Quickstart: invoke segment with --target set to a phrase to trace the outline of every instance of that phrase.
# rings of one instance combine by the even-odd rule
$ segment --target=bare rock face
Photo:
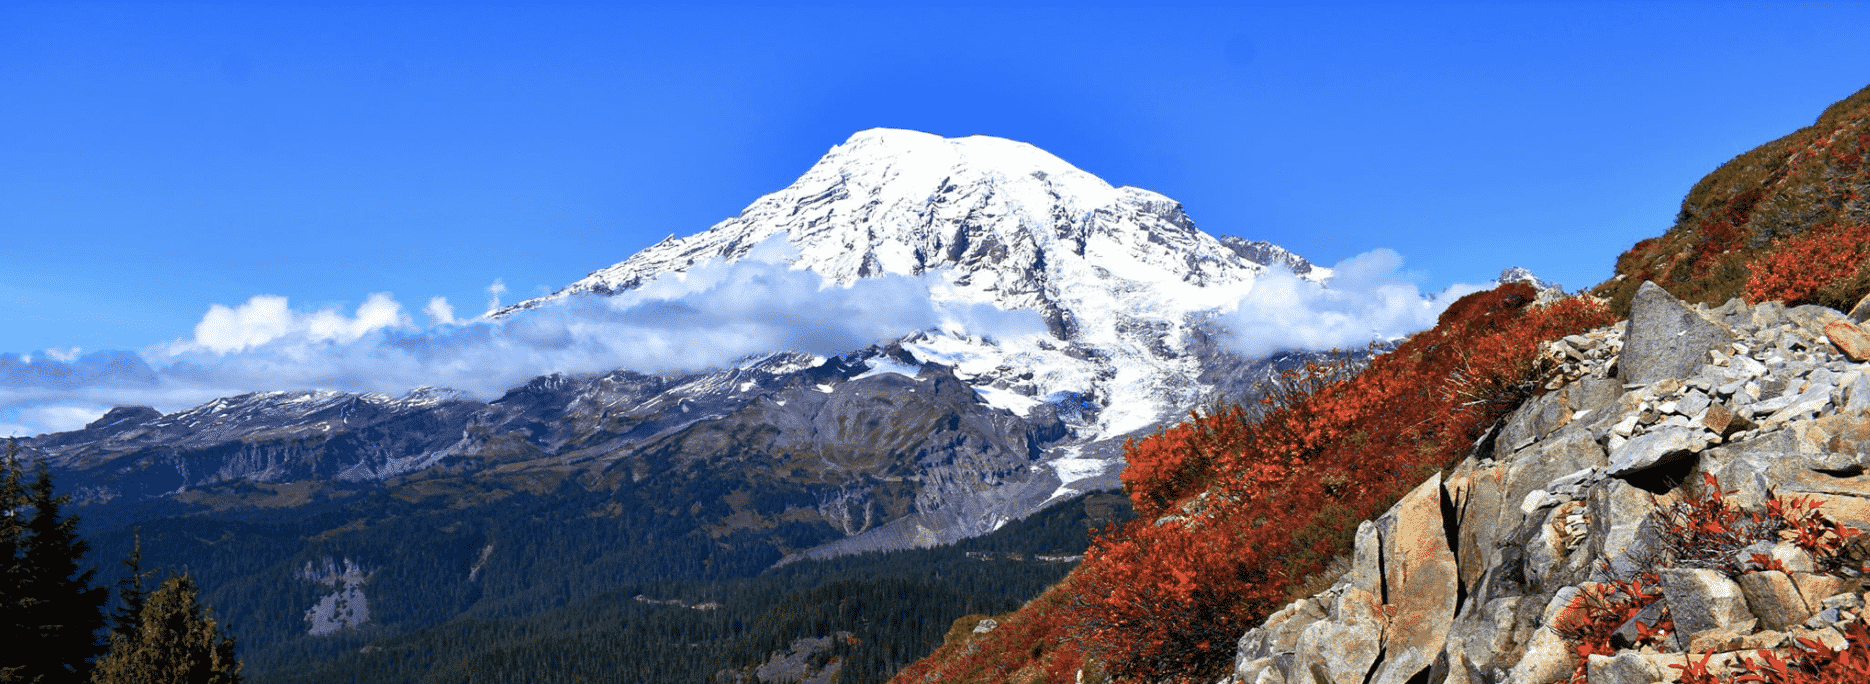
[[[1643,471],[1686,458],[1706,444],[1698,438],[1697,432],[1687,427],[1673,427],[1647,433],[1631,439],[1610,454],[1609,474],[1621,476]]]
[[[1866,334],[1860,326],[1854,323],[1843,321],[1838,321],[1825,326],[1823,330],[1827,336],[1850,360],[1859,362],[1870,360],[1870,334]]]
[[[1377,523],[1386,553],[1384,588],[1393,615],[1383,640],[1383,662],[1370,681],[1382,684],[1404,684],[1429,668],[1444,645],[1458,603],[1458,566],[1450,545],[1449,528],[1443,516],[1444,489],[1440,476],[1434,476],[1407,495]]]
[[[1870,366],[1856,362],[1830,333],[1844,316],[1831,309],[1731,302],[1718,308],[1686,307],[1654,286],[1644,286],[1628,323],[1550,343],[1548,356],[1560,367],[1543,394],[1530,399],[1447,475],[1431,477],[1382,517],[1359,528],[1349,572],[1326,592],[1294,603],[1242,637],[1231,682],[1445,682],[1461,684],[1542,684],[1563,680],[1581,666],[1592,682],[1675,682],[1688,654],[1714,649],[1710,669],[1724,669],[1761,649],[1786,647],[1802,638],[1842,645],[1842,629],[1864,612],[1865,580],[1850,563],[1824,563],[1809,550],[1773,537],[1739,550],[1724,571],[1679,565],[1656,511],[1675,502],[1709,496],[1704,476],[1716,476],[1729,503],[1757,507],[1771,498],[1803,497],[1825,515],[1861,530],[1870,530]],[[1581,661],[1564,628],[1582,619],[1592,598],[1617,594],[1617,584],[1651,572],[1662,596],[1623,625],[1611,642],[1618,652]],[[1666,608],[1676,629],[1646,646],[1636,643],[1662,619]]]
[[[1646,655],[1634,652],[1625,652],[1612,656],[1594,655],[1590,657],[1587,673],[1590,681],[1596,684],[1646,684],[1664,679],[1664,671]]]

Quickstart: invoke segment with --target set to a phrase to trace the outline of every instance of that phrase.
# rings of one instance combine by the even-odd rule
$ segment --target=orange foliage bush
[[[1774,492],[1758,510],[1741,509],[1730,502],[1715,475],[1704,473],[1707,495],[1679,501],[1654,513],[1667,561],[1670,565],[1720,570],[1733,577],[1754,569],[1747,560],[1735,557],[1739,551],[1757,542],[1786,539],[1807,550],[1823,569],[1835,570],[1845,564],[1841,554],[1849,540],[1860,533],[1823,513],[1809,497],[1781,498]],[[1766,566],[1764,561],[1756,559],[1751,564]]]
[[[952,682],[990,682],[1012,684],[1040,684],[1046,682],[1072,682],[1084,659],[1080,641],[1073,637],[1075,625],[1062,608],[1069,594],[1072,578],[1068,578],[1014,613],[997,619],[998,625],[984,634],[966,634],[945,643],[929,656],[904,668],[890,681],[908,684],[932,684]]]
[[[1860,288],[1850,286],[1849,282],[1861,272],[1866,255],[1870,253],[1870,226],[1822,226],[1811,229],[1806,235],[1785,241],[1748,265],[1749,276],[1746,288],[1747,298],[1753,302],[1776,300],[1793,306],[1811,303],[1819,303],[1847,309],[1855,302],[1839,301]],[[1829,297],[1828,289],[1840,291]]]

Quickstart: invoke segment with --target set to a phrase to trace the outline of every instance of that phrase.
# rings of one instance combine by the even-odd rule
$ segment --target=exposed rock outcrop
[[[1430,478],[1378,519],[1359,528],[1349,572],[1328,590],[1289,605],[1240,638],[1232,682],[1263,684],[1495,683],[1536,684],[1564,680],[1582,665],[1591,682],[1675,682],[1690,653],[1714,652],[1711,671],[1733,662],[1741,650],[1791,646],[1799,638],[1843,645],[1840,626],[1855,619],[1865,600],[1859,565],[1815,562],[1810,552],[1788,541],[1763,540],[1723,558],[1678,563],[1670,554],[1662,508],[1714,495],[1706,477],[1716,478],[1734,507],[1759,507],[1772,498],[1809,497],[1822,513],[1857,529],[1870,529],[1870,368],[1852,359],[1833,340],[1863,331],[1835,309],[1731,302],[1717,308],[1687,307],[1660,288],[1645,285],[1635,298],[1629,322],[1551,343],[1546,351],[1559,368],[1544,392],[1521,407],[1451,472]],[[1658,578],[1662,596],[1610,638],[1622,650],[1581,661],[1564,631],[1594,598],[1615,595],[1617,584],[1640,573]],[[1637,647],[1639,626],[1653,630],[1668,611],[1675,631]]]

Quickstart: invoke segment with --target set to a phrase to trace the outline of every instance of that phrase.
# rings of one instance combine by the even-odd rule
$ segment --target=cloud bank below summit
[[[934,327],[1000,339],[1046,333],[1036,312],[1001,310],[986,304],[931,301],[931,277],[890,276],[862,279],[847,287],[832,284],[810,271],[790,268],[783,250],[764,250],[734,263],[707,263],[614,296],[575,296],[503,317],[459,320],[447,300],[433,297],[422,310],[434,323],[422,327],[402,304],[386,293],[371,294],[355,311],[293,309],[286,297],[260,294],[237,306],[212,305],[194,329],[194,336],[137,352],[0,354],[0,435],[75,430],[115,405],[151,405],[167,413],[226,396],[256,391],[323,389],[401,394],[420,386],[450,387],[487,400],[538,375],[598,373],[622,367],[649,373],[683,373],[728,366],[746,357],[784,349],[832,356]],[[1240,353],[1258,358],[1282,351],[1360,346],[1374,339],[1392,339],[1430,326],[1448,302],[1479,287],[1460,286],[1427,298],[1400,271],[1401,257],[1380,249],[1340,263],[1328,285],[1306,280],[1277,269],[1262,277],[1238,306],[1216,318]]]
[[[1402,267],[1404,258],[1393,250],[1379,249],[1352,257],[1334,266],[1332,278],[1323,283],[1298,277],[1283,268],[1274,268],[1255,282],[1251,291],[1231,310],[1216,317],[1212,323],[1225,330],[1225,339],[1235,351],[1248,358],[1264,358],[1281,352],[1358,349],[1374,341],[1389,341],[1433,326],[1441,312],[1460,297],[1493,287],[1457,284],[1433,296],[1422,293]]]
[[[440,297],[429,300],[423,311],[435,322],[423,328],[391,294],[372,294],[354,311],[293,309],[286,297],[260,294],[237,306],[212,305],[189,337],[141,351],[0,353],[0,436],[76,429],[117,405],[150,405],[169,413],[221,397],[256,391],[326,389],[400,395],[420,386],[449,387],[488,400],[537,376],[551,373],[584,374],[624,368],[651,373],[684,373],[728,366],[746,357],[781,350],[834,355],[930,328],[962,329],[993,338],[1045,333],[1043,321],[1033,312],[1000,310],[990,305],[930,301],[930,284],[919,278],[888,276],[838,286],[809,271],[788,268],[784,251],[768,250],[731,264],[707,263],[614,296],[575,296],[499,318],[455,319],[453,307]]]

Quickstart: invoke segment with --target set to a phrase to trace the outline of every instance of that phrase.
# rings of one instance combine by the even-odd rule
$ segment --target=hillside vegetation
[[[1779,300],[1791,305],[1815,303],[1846,310],[1870,290],[1870,271],[1865,268],[1866,245],[1870,245],[1870,169],[1864,162],[1870,151],[1870,87],[1827,108],[1814,124],[1737,156],[1695,184],[1684,199],[1674,225],[1664,235],[1640,241],[1617,258],[1614,278],[1596,287],[1594,293],[1610,300],[1613,311],[1626,316],[1631,298],[1642,282],[1652,280],[1686,302],[1716,305],[1736,296],[1758,301]]]
[[[1870,88],[1829,107],[1815,124],[1735,158],[1693,187],[1674,226],[1662,236],[1641,241],[1618,259],[1615,276],[1588,295],[1536,306],[1531,288],[1514,284],[1464,298],[1446,310],[1439,323],[1359,370],[1348,364],[1318,364],[1284,378],[1286,385],[1262,406],[1234,406],[1193,415],[1184,423],[1128,445],[1124,484],[1140,519],[1107,528],[1076,571],[1016,612],[997,617],[989,630],[958,623],[938,652],[899,673],[894,682],[1216,681],[1228,671],[1241,633],[1290,601],[1323,589],[1341,574],[1359,522],[1378,516],[1417,484],[1468,456],[1509,411],[1540,391],[1550,370],[1539,353],[1542,343],[1612,323],[1626,314],[1640,284],[1652,280],[1687,302],[1718,304],[1732,298],[1849,308],[1870,289],[1870,223],[1864,155],[1870,151]]]

